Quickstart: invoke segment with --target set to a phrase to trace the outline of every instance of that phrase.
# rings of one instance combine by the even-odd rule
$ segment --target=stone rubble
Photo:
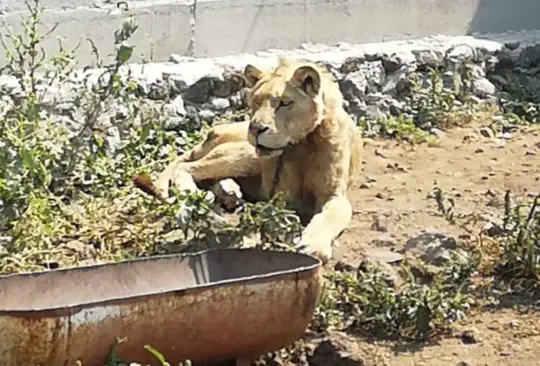
[[[280,56],[302,58],[323,64],[334,74],[345,97],[345,107],[356,120],[362,118],[370,120],[388,116],[411,115],[410,99],[412,91],[411,75],[418,74],[421,86],[429,87],[428,67],[437,68],[443,73],[443,83],[446,88],[452,88],[457,75],[459,79],[463,61],[472,62],[473,88],[474,94],[480,99],[500,99],[516,80],[527,87],[540,87],[540,79],[534,75],[540,64],[540,44],[527,45],[516,42],[505,44],[491,40],[477,39],[469,36],[455,37],[436,36],[418,40],[359,45],[341,44],[337,46],[306,45],[296,50],[272,50],[255,54],[196,59],[172,55],[169,62],[139,64],[129,64],[121,69],[121,73],[137,82],[140,93],[157,102],[164,103],[166,99],[172,99],[165,108],[169,117],[166,128],[170,130],[182,129],[189,125],[196,129],[200,127],[201,121],[211,123],[216,117],[245,108],[244,94],[246,85],[241,73],[248,62],[260,67],[272,67]],[[46,94],[45,103],[59,115],[69,114],[73,104],[73,90],[85,86],[95,84],[105,69],[76,70],[68,83],[56,85]],[[6,75],[0,75],[0,92],[20,99],[22,91],[16,80]],[[122,114],[118,106],[112,106],[109,114]],[[441,131],[431,131],[437,135]]]

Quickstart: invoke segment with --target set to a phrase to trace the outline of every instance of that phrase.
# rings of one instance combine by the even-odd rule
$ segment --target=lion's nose
[[[257,122],[251,122],[249,125],[249,131],[252,135],[256,137],[264,132],[270,128]]]

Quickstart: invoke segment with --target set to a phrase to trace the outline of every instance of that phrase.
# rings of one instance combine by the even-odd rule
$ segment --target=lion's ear
[[[294,72],[293,79],[303,91],[311,97],[315,97],[319,93],[321,80],[319,72],[311,66],[301,66]]]
[[[249,64],[245,67],[244,71],[244,75],[250,87],[253,87],[260,80],[263,75],[263,72],[254,66],[250,64]]]

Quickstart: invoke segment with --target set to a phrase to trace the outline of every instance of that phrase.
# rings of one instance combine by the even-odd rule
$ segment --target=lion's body
[[[271,191],[282,192],[286,200],[303,215],[313,216],[303,233],[301,244],[324,261],[330,258],[332,252],[331,243],[349,223],[352,215],[352,208],[347,197],[347,191],[361,171],[361,157],[362,147],[361,134],[342,106],[342,96],[338,86],[329,73],[314,64],[280,60],[279,66],[271,72],[263,72],[251,66],[247,66],[245,74],[252,87],[248,96],[252,117],[250,122],[224,124],[213,127],[205,140],[170,165],[158,180],[158,187],[164,193],[170,179],[183,188],[193,188],[193,184],[207,179],[216,180],[228,178],[247,178],[246,182],[257,182],[258,187],[241,187],[252,192],[257,191],[259,199],[269,199]],[[258,133],[252,132],[257,122]],[[277,169],[278,173],[277,185],[275,179]]]

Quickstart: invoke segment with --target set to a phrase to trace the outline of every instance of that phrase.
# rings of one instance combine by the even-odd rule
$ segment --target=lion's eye
[[[294,103],[293,101],[285,100],[280,100],[278,107],[275,109],[279,109],[281,108],[290,106]]]

